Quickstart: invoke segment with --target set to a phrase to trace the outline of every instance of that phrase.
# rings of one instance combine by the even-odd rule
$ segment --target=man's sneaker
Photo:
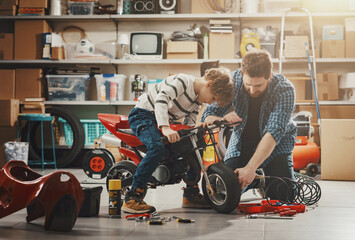
[[[211,208],[210,206],[202,194],[199,193],[199,189],[198,186],[192,186],[194,187],[181,188],[184,190],[183,197],[182,207],[185,208],[197,208],[204,209]]]
[[[124,204],[122,205],[122,209],[124,212],[131,213],[151,213],[156,211],[155,207],[149,205],[144,202],[141,196],[144,191],[143,189],[138,188],[134,191],[128,191],[124,200]]]

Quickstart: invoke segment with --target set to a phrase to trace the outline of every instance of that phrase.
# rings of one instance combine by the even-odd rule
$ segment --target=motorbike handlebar
[[[214,129],[219,128],[223,128],[241,123],[241,121],[233,122],[234,123],[229,123],[226,121],[220,121],[216,120],[213,124],[205,126],[205,127],[202,126],[196,127],[189,129],[182,129],[177,131],[180,137],[180,139],[184,138],[189,137],[193,134],[197,134],[199,132],[203,131],[203,132]],[[162,138],[161,136],[161,143],[165,144],[169,142],[167,136],[163,136]]]

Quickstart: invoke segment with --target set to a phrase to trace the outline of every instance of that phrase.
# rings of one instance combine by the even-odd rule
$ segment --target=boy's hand
[[[224,120],[222,119],[224,118],[217,116],[212,115],[207,117],[206,117],[204,122],[199,125],[200,126],[206,127],[207,126],[212,124],[216,121]]]
[[[164,126],[163,125],[162,130],[163,135],[167,137],[169,142],[172,143],[173,143],[179,140],[180,138],[179,134],[175,131],[173,130],[168,126]]]

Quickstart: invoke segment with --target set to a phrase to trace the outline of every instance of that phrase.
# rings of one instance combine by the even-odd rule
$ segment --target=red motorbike
[[[175,143],[170,143],[166,141],[166,150],[163,159],[152,175],[146,187],[145,192],[149,188],[180,183],[182,179],[186,184],[197,184],[200,179],[202,170],[202,188],[204,196],[212,208],[221,213],[228,213],[236,209],[240,201],[241,191],[238,179],[231,168],[227,167],[222,160],[215,138],[216,130],[232,125],[225,122],[216,122],[215,124],[204,127],[197,127],[193,128],[182,124],[171,124],[170,127],[179,133],[181,139]],[[146,152],[146,148],[133,133],[129,126],[128,117],[123,115],[107,114],[98,114],[98,118],[107,129],[116,137],[122,141],[119,150],[120,153],[128,157],[131,160],[125,160],[112,164],[112,168],[109,164],[98,166],[98,161],[103,156],[107,156],[107,152],[99,149],[94,150],[85,157],[87,165],[94,171],[102,171],[110,166],[106,176],[106,183],[111,179],[122,179],[122,192],[125,193],[129,190],[132,183],[132,179],[138,165]],[[202,151],[208,146],[213,146],[216,154],[216,163],[206,166],[201,156]],[[186,174],[189,169],[193,169],[197,176],[194,180],[190,181],[186,178]]]

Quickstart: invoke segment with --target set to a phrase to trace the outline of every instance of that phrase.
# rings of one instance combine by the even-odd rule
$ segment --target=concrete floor
[[[150,239],[154,240],[163,239],[220,239],[277,240],[293,239],[328,240],[339,240],[355,239],[355,182],[331,181],[325,181],[317,180],[322,190],[322,196],[317,207],[309,207],[305,213],[297,214],[292,220],[278,219],[247,219],[244,214],[237,213],[225,214],[220,214],[212,210],[194,210],[181,208],[182,194],[181,188],[183,184],[161,187],[154,190],[149,190],[145,200],[149,204],[154,205],[162,217],[169,217],[176,216],[194,219],[195,223],[183,224],[172,221],[160,226],[153,226],[143,222],[127,221],[124,216],[120,219],[108,217],[108,195],[105,188],[101,195],[101,205],[99,217],[78,218],[72,231],[68,233],[52,232],[43,230],[44,217],[31,223],[26,223],[26,210],[21,210],[0,220],[0,239],[52,239],[117,239]],[[71,169],[80,182],[87,178],[81,169]],[[250,191],[242,195],[242,200],[258,197]],[[44,174],[51,172],[46,170]]]

